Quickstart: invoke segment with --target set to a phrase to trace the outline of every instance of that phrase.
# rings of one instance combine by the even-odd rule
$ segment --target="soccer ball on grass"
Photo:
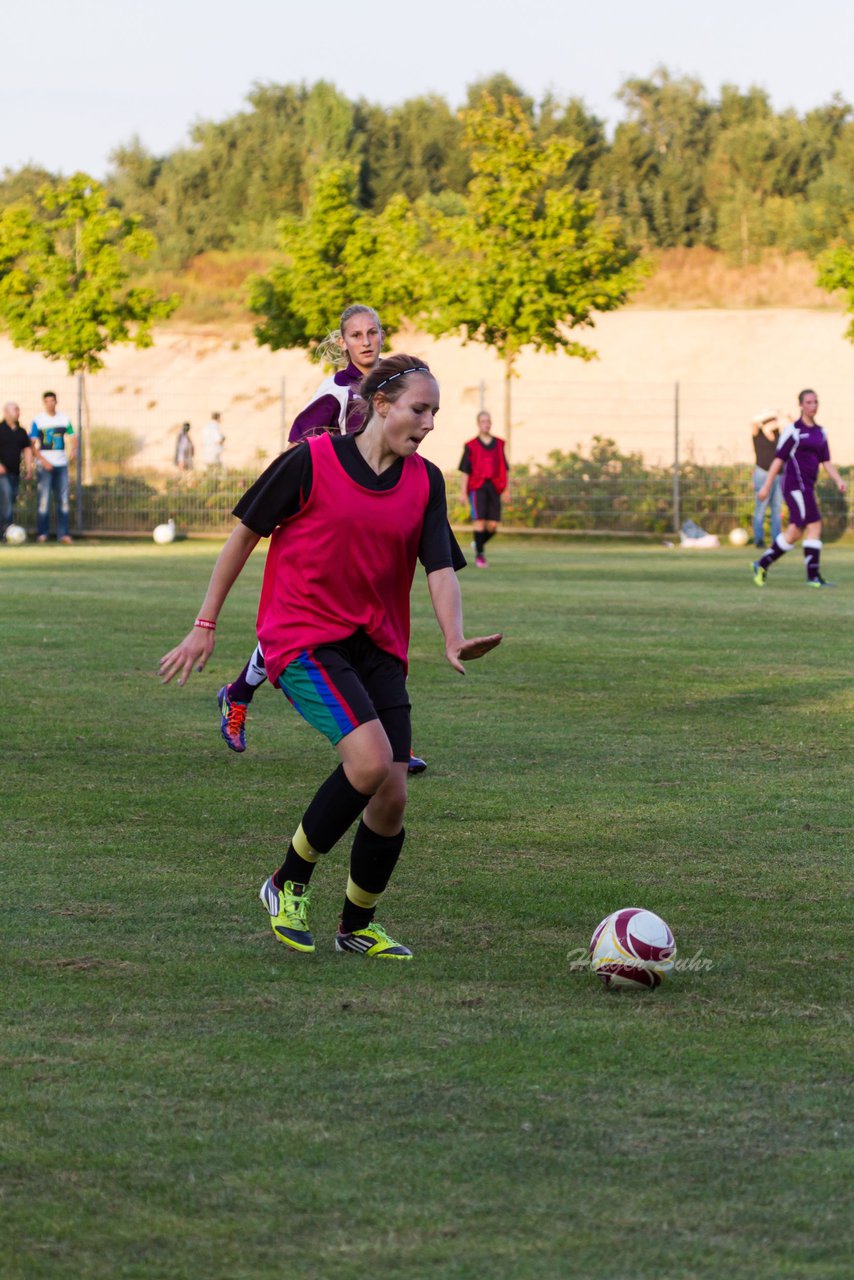
[[[741,527],[736,527],[729,531],[729,541],[732,546],[742,547],[748,544],[749,538],[747,531]]]
[[[589,951],[592,969],[609,988],[631,990],[654,989],[673,968],[676,952],[676,944],[669,926],[657,915],[642,908],[631,907],[618,910],[602,920],[595,930],[590,943]]]
[[[12,524],[7,527],[5,534],[5,539],[8,544],[15,545],[21,545],[27,541],[27,535],[25,530],[21,525]]]
[[[152,535],[154,542],[159,545],[166,545],[171,543],[175,540],[176,530],[174,520],[170,519],[168,522],[160,524],[154,528]]]

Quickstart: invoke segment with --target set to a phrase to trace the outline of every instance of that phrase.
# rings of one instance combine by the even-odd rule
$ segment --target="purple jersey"
[[[321,384],[311,401],[295,418],[289,436],[289,442],[295,443],[308,438],[326,433],[339,434],[352,434],[362,426],[363,416],[359,409],[352,409],[353,403],[364,375],[352,362]]]
[[[808,427],[800,419],[783,432],[775,455],[785,463],[783,482],[785,490],[803,490],[814,486],[818,477],[820,464],[830,460],[829,446],[824,429],[816,424]]]

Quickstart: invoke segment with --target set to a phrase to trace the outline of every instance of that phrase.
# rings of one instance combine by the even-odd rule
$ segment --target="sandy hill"
[[[663,310],[634,307],[602,318],[587,336],[600,358],[588,364],[561,355],[523,353],[513,385],[512,455],[516,461],[544,461],[551,450],[586,446],[595,434],[613,437],[623,449],[642,452],[651,462],[672,459],[675,389],[678,381],[681,454],[702,461],[737,461],[751,458],[748,421],[764,409],[795,413],[797,392],[806,385],[818,389],[821,401],[820,421],[827,426],[837,462],[854,463],[854,347],[843,338],[847,320],[841,311],[807,309]],[[250,334],[197,327],[161,329],[152,349],[115,348],[103,373],[86,380],[89,423],[132,430],[139,444],[136,465],[169,467],[179,423],[189,419],[197,433],[213,409],[223,413],[226,464],[252,467],[277,454],[292,418],[305,403],[324,373],[300,351],[276,352],[258,348]],[[399,336],[393,347],[423,355],[438,375],[442,389],[442,412],[424,453],[448,471],[456,467],[464,440],[471,435],[482,398],[502,430],[502,367],[494,356],[479,346],[409,334]],[[40,394],[48,385],[58,391],[62,408],[76,417],[77,382],[63,375],[63,367],[14,348],[2,338],[3,399],[18,399],[28,422],[39,407]]]

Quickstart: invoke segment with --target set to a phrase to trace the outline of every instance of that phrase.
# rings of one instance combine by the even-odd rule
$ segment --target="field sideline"
[[[215,692],[250,654],[262,558],[254,557],[225,609],[213,663],[182,690],[158,685],[155,663],[191,624],[218,547],[209,543],[0,548],[4,733],[4,907],[0,1217],[3,1280],[336,1280],[340,1277],[535,1280],[813,1280],[849,1276],[853,1242],[843,1203],[850,1180],[850,960],[844,886],[850,871],[854,547],[827,547],[822,570],[840,589],[807,591],[800,552],[775,567],[763,593],[749,581],[750,550],[708,553],[497,538],[487,573],[463,573],[468,635],[504,629],[506,643],[459,678],[444,661],[420,570],[415,578],[412,686],[416,746],[431,769],[412,783],[406,849],[379,918],[417,953],[411,965],[375,964],[333,954],[331,940],[346,878],[346,848],[338,848],[316,874],[315,957],[292,956],[276,945],[256,895],[334,754],[268,689],[259,694],[249,724],[249,752],[238,758],[219,739]],[[683,959],[709,960],[646,996],[613,996],[571,962],[604,914],[622,905],[648,905],[672,924]]]

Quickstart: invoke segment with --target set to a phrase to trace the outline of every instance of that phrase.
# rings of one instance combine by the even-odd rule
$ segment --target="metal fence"
[[[704,467],[688,464],[679,469],[676,486],[671,468],[653,468],[625,475],[616,467],[604,471],[576,470],[571,474],[529,473],[522,467],[513,468],[510,495],[503,509],[503,529],[646,536],[665,535],[677,529],[682,518],[691,518],[708,531],[721,534],[739,525],[750,531],[754,502],[751,466]],[[257,469],[193,473],[184,478],[151,472],[115,474],[81,487],[81,504],[72,485],[72,531],[79,534],[150,533],[155,526],[172,518],[181,534],[225,534],[233,525],[232,508],[257,475]],[[829,541],[854,528],[854,515],[833,485],[826,482],[819,486],[819,499],[824,518],[824,535]],[[30,531],[35,529],[35,483],[22,486],[15,519]],[[459,476],[447,476],[451,523],[462,526],[469,518],[466,506],[459,497]]]
[[[572,371],[561,379],[521,376],[513,386],[512,482],[502,521],[505,528],[652,536],[673,533],[687,517],[718,534],[739,525],[749,529],[754,504],[749,423],[758,408],[786,399],[764,384],[606,381],[594,370],[585,381]],[[232,525],[231,512],[239,496],[283,446],[289,424],[317,382],[318,370],[297,353],[282,353],[295,367],[287,377],[257,375],[254,362],[241,371],[229,362],[258,357],[257,349],[247,354],[220,340],[205,359],[210,371],[198,373],[199,345],[183,347],[177,343],[158,374],[142,379],[109,369],[85,381],[57,377],[56,366],[2,388],[2,396],[20,400],[25,426],[39,409],[43,386],[54,386],[83,443],[80,466],[71,466],[72,531],[76,533],[145,533],[171,517],[185,533],[225,533]],[[492,407],[499,435],[501,382],[494,372],[473,381],[468,367],[455,377],[443,374],[441,427],[428,442],[429,454],[447,472],[450,518],[458,526],[468,520],[455,467],[480,406]],[[175,437],[182,420],[192,420],[195,432],[217,406],[224,414],[226,468],[205,469],[197,452],[197,470],[180,475],[173,463]],[[854,449],[846,387],[827,385],[821,391],[829,422],[840,424],[830,432],[836,463],[851,461]],[[823,483],[819,492],[828,539],[854,527],[854,518],[832,485]],[[31,531],[35,526],[35,487],[22,487],[16,519]]]

